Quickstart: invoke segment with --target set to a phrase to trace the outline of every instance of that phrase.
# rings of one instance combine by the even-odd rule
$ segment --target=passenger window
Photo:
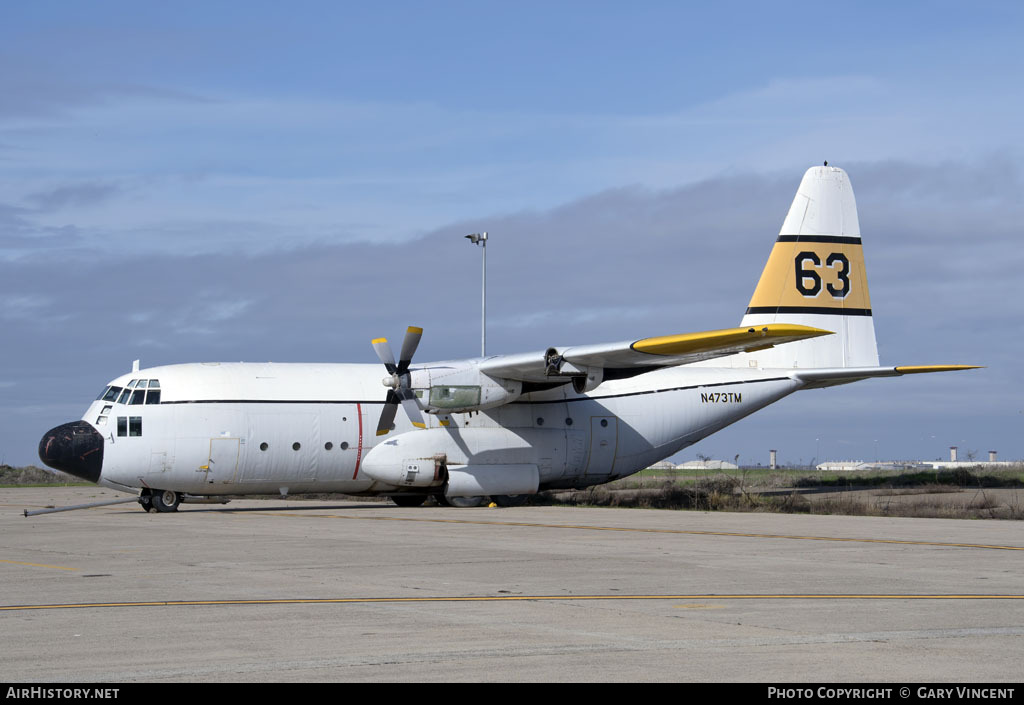
[[[159,404],[160,402],[161,391],[158,389],[154,389],[150,388],[147,394],[145,403],[148,405],[153,404]]]
[[[142,435],[142,417],[134,416],[129,418],[129,436],[136,437]]]
[[[128,435],[127,417],[117,417],[117,437],[124,437]]]

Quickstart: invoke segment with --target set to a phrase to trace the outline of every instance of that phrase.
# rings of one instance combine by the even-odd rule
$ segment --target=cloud
[[[38,121],[68,120],[77,110],[129,101],[143,101],[155,103],[202,103],[208,100],[194,92],[120,79],[97,79],[84,76],[72,66],[60,66],[37,56],[6,51],[0,53],[0,123],[17,124],[32,124]]]
[[[74,207],[92,206],[107,200],[118,194],[122,190],[118,185],[107,183],[85,182],[59,186],[45,191],[28,195],[25,200],[37,208],[48,211],[61,209],[69,206]]]

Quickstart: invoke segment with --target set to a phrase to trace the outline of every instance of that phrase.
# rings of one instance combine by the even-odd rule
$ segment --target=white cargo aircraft
[[[971,365],[879,366],[854,193],[845,171],[824,165],[806,171],[739,328],[425,364],[411,363],[422,331],[409,327],[397,363],[385,338],[372,341],[387,374],[382,383],[378,364],[298,364],[196,363],[137,369],[111,381],[81,420],[54,428],[40,441],[39,456],[47,465],[110,488],[139,493],[145,510],[175,511],[181,502],[225,495],[319,492],[390,496],[400,506],[416,506],[433,494],[441,503],[470,503],[485,496],[502,505],[545,489],[587,487],[633,474],[795,391],[843,384],[867,378],[966,369]]]

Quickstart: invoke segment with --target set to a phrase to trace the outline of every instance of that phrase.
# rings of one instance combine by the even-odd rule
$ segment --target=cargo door
[[[589,476],[604,476],[609,475],[613,472],[617,443],[617,416],[596,416],[591,418],[590,448],[587,466],[585,474]]]
[[[215,438],[210,440],[210,449],[207,479],[208,483],[229,483],[233,481],[238,465],[240,446],[238,438]]]

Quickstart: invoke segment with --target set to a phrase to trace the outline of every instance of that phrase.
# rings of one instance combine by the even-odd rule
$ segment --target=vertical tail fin
[[[848,176],[842,169],[825,166],[811,168],[805,173],[742,322],[743,327],[775,323],[793,323],[834,331],[836,335],[806,340],[743,356],[752,367],[771,368],[869,367],[879,364],[855,199]]]

